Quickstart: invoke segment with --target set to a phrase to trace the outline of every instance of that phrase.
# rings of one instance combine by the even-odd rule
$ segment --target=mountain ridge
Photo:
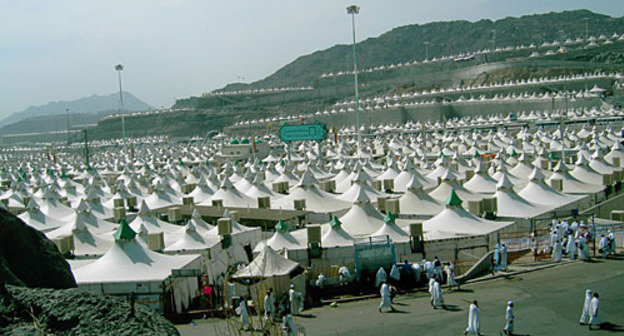
[[[430,57],[463,53],[489,48],[493,46],[504,47],[511,45],[538,43],[568,38],[585,37],[585,24],[582,19],[586,17],[590,35],[598,36],[602,34],[624,33],[624,17],[618,18],[582,9],[576,10],[525,15],[518,17],[511,16],[496,20],[484,19],[473,21],[461,20],[443,21],[406,25],[394,28],[376,37],[369,37],[357,43],[358,69],[363,68],[424,59],[427,52],[423,42],[429,41],[428,53]],[[351,44],[338,44],[328,48],[300,56],[263,79],[252,83],[232,83],[221,89],[225,91],[272,87],[311,85],[324,73],[348,70],[352,68]]]
[[[119,106],[119,93],[112,93],[107,95],[103,95],[93,94],[89,96],[67,101],[64,100],[54,101],[41,105],[32,105],[20,112],[14,113],[0,120],[0,127],[15,123],[26,119],[35,117],[59,115],[68,113],[75,114],[96,113],[106,111],[118,110]],[[123,91],[124,107],[124,111],[138,111],[151,109],[151,106],[141,100],[129,92]]]

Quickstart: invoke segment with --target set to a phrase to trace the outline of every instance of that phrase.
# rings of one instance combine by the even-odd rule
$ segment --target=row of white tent
[[[454,87],[444,87],[439,89],[423,90],[419,91],[407,92],[400,94],[370,97],[360,100],[361,103],[372,104],[372,103],[383,104],[387,102],[421,97],[426,96],[436,96],[441,94],[468,93],[474,91],[480,91],[494,89],[512,88],[533,85],[554,84],[568,82],[574,82],[601,79],[624,79],[624,74],[620,73],[610,73],[599,72],[595,73],[588,73],[572,75],[565,75],[550,77],[533,78],[501,82],[479,84]],[[355,105],[355,100],[339,101],[334,104],[336,106],[348,106]],[[580,92],[572,92],[575,94]]]
[[[426,59],[422,61],[415,60],[411,62],[384,65],[358,70],[358,72],[366,73],[386,70],[435,62],[449,61],[461,59],[465,59],[467,55],[478,55],[492,53],[539,49],[557,47],[568,49],[566,46],[578,45],[587,42],[584,48],[597,46],[600,44],[610,44],[614,42],[620,42],[624,41],[624,35],[614,34],[609,38],[601,34],[599,38],[591,36],[585,41],[583,38],[579,37],[574,40],[566,39],[563,43],[556,40],[551,42],[544,42],[539,45],[535,44],[504,47],[498,47],[494,49],[487,49],[447,56],[434,57],[430,60]],[[320,78],[327,78],[348,75],[352,75],[354,71],[346,70],[342,70],[335,73],[331,72],[322,74]],[[555,53],[552,49],[551,54]]]

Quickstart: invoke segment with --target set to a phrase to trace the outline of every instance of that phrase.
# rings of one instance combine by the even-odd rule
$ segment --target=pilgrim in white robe
[[[592,293],[591,290],[587,289],[584,303],[580,320],[581,325],[582,324],[586,324],[588,323],[588,319],[590,315],[590,305],[592,297]]]
[[[590,302],[590,307],[589,309],[590,313],[590,317],[589,324],[592,325],[599,325],[602,323],[599,310],[599,300],[597,297],[593,297]]]
[[[380,313],[382,308],[390,308],[394,311],[394,307],[392,305],[391,300],[391,296],[388,284],[384,282],[381,286],[380,290],[381,298],[381,302],[379,307]]]
[[[469,312],[468,325],[467,329],[465,331],[466,333],[479,334],[480,332],[480,312],[476,304],[472,303],[470,306]]]
[[[381,266],[376,274],[375,283],[375,287],[379,287],[382,283],[387,282],[387,273]]]

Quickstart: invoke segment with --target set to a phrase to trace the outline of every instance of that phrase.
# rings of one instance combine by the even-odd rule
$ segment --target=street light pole
[[[351,14],[352,18],[352,23],[353,45],[352,43],[353,51],[353,66],[355,89],[356,115],[356,126],[358,146],[358,154],[362,154],[362,144],[360,126],[359,96],[358,73],[357,69],[356,52],[356,46],[355,23],[355,14],[359,14],[359,6],[355,5],[352,5],[346,8],[348,14]]]
[[[123,140],[124,148],[126,147],[126,137],[125,120],[123,112],[122,114],[123,106],[123,100],[122,87],[121,72],[124,68],[122,64],[117,64],[114,69],[118,72],[119,88],[119,96],[120,102],[119,109],[119,113],[121,117],[122,131],[122,136]]]
[[[424,43],[426,50],[426,55],[425,60],[428,60],[428,51],[429,41],[425,41]]]

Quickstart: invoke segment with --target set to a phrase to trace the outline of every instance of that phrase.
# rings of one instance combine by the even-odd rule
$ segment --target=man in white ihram
[[[592,327],[597,325],[600,329],[601,322],[602,323],[599,311],[599,295],[598,293],[594,293],[592,298],[590,302],[590,314],[589,329],[592,330]]]
[[[506,323],[505,327],[503,328],[503,332],[507,335],[513,335],[514,327],[514,319],[515,317],[513,313],[513,307],[514,305],[512,301],[509,301],[508,304],[505,315]]]
[[[435,278],[431,278],[433,282],[430,290],[431,298],[430,302],[433,308],[436,309],[441,306],[443,308],[445,308],[444,300],[442,295],[442,291],[440,285],[440,284]]]
[[[377,273],[376,274],[375,283],[375,287],[378,287],[383,283],[387,282],[387,274],[383,267],[380,267]]]
[[[298,315],[302,312],[303,308],[301,294],[295,290],[295,288],[294,284],[291,284],[289,292],[290,307],[290,311],[292,315]]]
[[[390,308],[392,312],[396,310],[395,309],[392,305],[391,298],[391,296],[388,284],[384,282],[381,286],[380,290],[381,298],[381,302],[379,308],[379,312],[381,313],[382,312],[382,308]]]
[[[464,332],[464,335],[467,335],[469,333],[474,334],[481,335],[480,330],[480,312],[478,308],[478,304],[477,300],[474,300],[472,304],[470,306],[469,313],[468,326]]]
[[[582,325],[586,325],[588,323],[588,319],[590,315],[590,306],[592,298],[592,293],[590,289],[587,289],[584,303],[580,320],[580,324]]]

